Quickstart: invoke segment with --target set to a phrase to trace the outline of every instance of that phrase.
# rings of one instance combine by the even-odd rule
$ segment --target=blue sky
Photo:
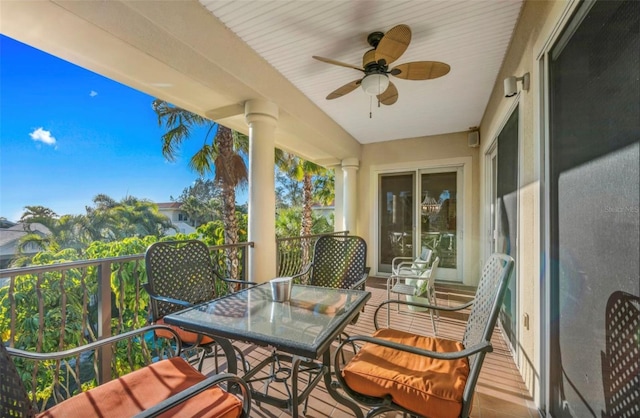
[[[85,213],[84,207],[92,204],[92,198],[99,193],[106,194],[117,200],[129,195],[158,202],[170,202],[170,196],[177,198],[198,176],[188,168],[188,159],[202,143],[203,135],[196,134],[180,148],[181,157],[174,163],[167,162],[162,155],[160,138],[163,132],[151,107],[153,97],[57,58],[0,34],[0,216],[16,222],[26,205],[40,205],[48,207],[60,215]],[[246,191],[238,194],[238,203],[246,203]]]

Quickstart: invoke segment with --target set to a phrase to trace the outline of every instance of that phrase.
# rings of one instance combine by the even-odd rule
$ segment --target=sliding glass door
[[[461,204],[462,188],[462,167],[448,167],[435,169],[422,169],[409,172],[380,174],[378,184],[379,189],[378,252],[378,271],[390,273],[393,258],[399,256],[416,258],[424,247],[433,250],[432,260],[440,256],[440,266],[437,279],[459,281],[459,268],[462,264],[462,235],[461,230],[462,208]]]
[[[639,233],[640,217],[638,213],[640,174],[639,164],[640,100],[640,3],[636,0],[583,2],[550,52],[549,141],[549,252],[550,287],[549,291],[550,363],[550,413],[555,417],[637,417],[640,410],[639,384],[640,380],[639,341],[640,296]]]
[[[519,203],[518,199],[519,189],[519,167],[518,163],[519,147],[519,108],[516,106],[497,138],[495,150],[488,156],[491,160],[491,177],[494,183],[488,186],[493,196],[491,201],[492,213],[491,223],[492,227],[492,251],[509,255],[515,259],[515,266],[511,274],[500,314],[500,323],[505,334],[510,342],[514,353],[518,352],[518,276],[518,245]]]

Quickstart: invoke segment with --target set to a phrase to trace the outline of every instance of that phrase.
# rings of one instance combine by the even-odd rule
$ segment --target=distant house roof
[[[28,234],[23,223],[18,223],[8,228],[4,228],[0,229],[0,246],[4,246],[12,242],[17,241],[22,237]],[[50,234],[50,229],[39,223],[31,224],[31,230],[43,236]]]
[[[4,218],[0,218],[0,229],[4,229],[9,228],[17,224]]]
[[[157,203],[158,208],[161,209],[179,209],[182,205],[182,203],[178,202],[170,202],[166,203]]]
[[[20,238],[26,235],[26,232],[22,230],[22,231],[6,229],[0,229],[0,247],[4,247],[4,246],[13,242],[17,242]]]

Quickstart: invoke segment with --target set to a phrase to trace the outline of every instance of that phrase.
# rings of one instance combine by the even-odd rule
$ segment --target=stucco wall
[[[540,55],[566,9],[570,1],[528,1],[524,6],[512,40],[481,123],[481,136],[486,139],[481,144],[479,156],[479,172],[482,177],[486,170],[485,155],[515,106],[519,105],[519,209],[517,269],[518,279],[518,309],[519,329],[517,339],[517,362],[526,385],[540,406],[540,360],[542,331],[541,316],[541,234],[541,177],[543,159],[541,106],[542,100],[542,80]],[[505,99],[502,81],[507,76],[521,76],[528,71],[531,76],[530,91],[521,91],[522,84],[518,82],[518,95]],[[480,181],[480,206],[485,204],[485,183]],[[481,231],[486,229],[486,220],[482,216],[478,219]],[[529,327],[525,328],[523,319],[526,314],[529,318]]]

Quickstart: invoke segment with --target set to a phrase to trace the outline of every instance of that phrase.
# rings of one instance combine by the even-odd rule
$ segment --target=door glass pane
[[[516,264],[511,274],[501,310],[500,317],[504,332],[512,344],[513,348],[517,350],[516,340],[517,336],[517,272],[518,261],[517,256],[518,194],[518,108],[517,106],[497,138],[497,194],[495,203],[496,207],[496,252],[507,254],[514,258]]]
[[[446,172],[442,173],[425,173],[421,175],[421,244],[433,250],[432,260],[440,256],[440,268],[448,268],[453,269],[457,268],[457,227],[456,223],[457,217],[457,172]]]
[[[415,202],[413,198],[414,173],[405,174],[380,175],[380,200],[379,205],[380,211],[379,234],[380,249],[378,270],[382,272],[391,272],[391,263],[393,258],[399,256],[413,256],[413,223]]]
[[[487,258],[494,252],[496,251],[496,240],[497,236],[496,227],[496,218],[497,184],[497,150],[494,150],[491,156],[491,178],[489,186],[490,188],[490,193],[489,234],[489,253],[487,254]]]

